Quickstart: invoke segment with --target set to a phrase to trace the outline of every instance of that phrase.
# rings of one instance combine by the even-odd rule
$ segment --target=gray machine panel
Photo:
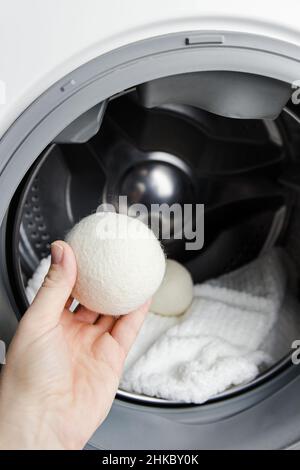
[[[109,97],[126,89],[148,81],[175,74],[216,70],[225,70],[260,75],[287,83],[291,83],[300,76],[299,47],[268,38],[223,31],[219,32],[205,32],[205,38],[222,37],[222,41],[201,41],[201,34],[197,32],[174,34],[133,44],[104,55],[84,65],[54,85],[28,108],[11,127],[0,141],[0,180],[2,197],[0,203],[1,236],[0,297],[0,337],[9,342],[16,328],[18,312],[7,274],[6,257],[6,234],[5,215],[14,192],[27,170],[46,146],[78,117]],[[297,413],[297,400],[300,390],[300,378],[296,366],[280,373],[266,384],[237,397],[201,407],[179,408],[166,410],[160,407],[146,407],[116,400],[111,412],[103,426],[92,437],[90,445],[99,448],[180,448],[282,448],[290,446],[300,439],[300,417]]]

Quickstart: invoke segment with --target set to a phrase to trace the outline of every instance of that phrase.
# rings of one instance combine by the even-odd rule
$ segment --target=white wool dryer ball
[[[76,283],[72,294],[79,302],[90,310],[105,314],[116,315],[122,315],[138,308],[150,298],[158,288],[162,281],[165,270],[165,256],[158,240],[152,231],[143,223],[137,219],[113,212],[100,212],[83,218],[67,235],[67,241],[73,249],[76,258],[78,271]]]
[[[190,305],[193,299],[193,283],[192,278],[188,270],[182,265],[176,261],[169,259],[166,263],[166,269],[164,278],[159,288],[153,297],[150,309],[153,312],[161,315],[170,316],[175,316],[184,313]]]

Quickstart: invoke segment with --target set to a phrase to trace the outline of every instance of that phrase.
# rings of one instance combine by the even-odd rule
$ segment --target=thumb
[[[40,326],[47,326],[47,329],[55,327],[58,323],[60,319],[66,303],[70,296],[76,280],[77,270],[75,256],[70,246],[66,243],[62,241],[56,241],[51,246],[51,265],[47,275],[33,302],[27,311],[24,317],[27,321],[35,319],[38,321]]]

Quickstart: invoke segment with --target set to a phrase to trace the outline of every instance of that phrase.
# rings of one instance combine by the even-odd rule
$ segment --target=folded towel
[[[216,279],[194,286],[194,300],[185,314],[179,317],[165,317],[149,312],[138,336],[128,356],[120,386],[123,390],[161,398],[189,403],[202,403],[231,387],[251,381],[262,371],[278,360],[289,350],[291,343],[300,334],[299,305],[295,298],[287,294],[287,260],[282,250],[274,249],[248,265]],[[49,267],[50,258],[43,260],[28,285],[26,291],[28,299],[32,301]]]
[[[296,301],[292,306],[289,296],[285,297],[287,281],[286,271],[282,251],[273,250],[245,267],[216,279],[194,287],[195,297],[191,306],[182,317],[166,318],[150,313],[147,317],[139,336],[128,357],[121,384],[122,389],[142,394],[189,403],[202,403],[231,387],[251,381],[264,369],[279,358],[272,354],[276,349],[276,326],[279,322],[279,316],[285,318],[287,309],[289,314],[289,322],[281,322],[281,336],[285,337],[280,348],[287,353],[292,341],[299,331],[299,321],[296,312]],[[283,336],[288,326],[290,332]]]

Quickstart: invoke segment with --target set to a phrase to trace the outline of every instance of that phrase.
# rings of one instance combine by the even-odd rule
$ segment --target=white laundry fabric
[[[121,383],[122,388],[129,391],[162,398],[190,403],[202,403],[233,386],[251,381],[262,371],[288,352],[292,341],[296,338],[300,330],[300,324],[298,315],[299,303],[292,297],[287,294],[287,271],[283,253],[277,249],[272,251],[244,267],[236,271],[200,285],[196,285],[194,289],[195,298],[189,309],[181,319],[173,318],[167,326],[166,320],[153,314],[149,314],[133,347]]]
[[[282,250],[274,249],[246,266],[213,280],[194,286],[194,300],[187,312],[180,317],[163,317],[150,312],[147,316],[139,335],[128,356],[120,386],[123,390],[161,398],[189,403],[202,403],[233,386],[251,381],[263,370],[282,357],[289,350],[291,343],[300,334],[299,305],[293,296],[287,293],[288,275],[287,260]],[[33,277],[29,282],[26,291],[30,302],[33,298],[41,284],[51,261],[47,259],[43,261]]]

